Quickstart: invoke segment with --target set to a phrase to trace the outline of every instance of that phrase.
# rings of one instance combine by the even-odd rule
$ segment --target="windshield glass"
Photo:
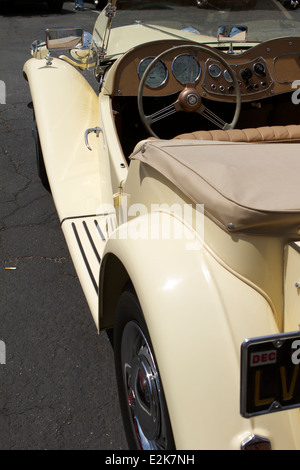
[[[183,30],[197,32],[208,37],[213,41],[217,41],[217,34],[219,25],[245,25],[248,29],[247,42],[260,42],[277,37],[294,36],[299,36],[300,28],[300,9],[289,7],[298,3],[294,1],[266,0],[176,0],[170,1],[121,0],[111,2],[117,6],[117,11],[109,27],[114,28],[120,26],[133,24],[139,22],[145,27],[149,25],[158,26],[175,29],[178,36],[187,37]],[[141,38],[143,33],[141,28]]]

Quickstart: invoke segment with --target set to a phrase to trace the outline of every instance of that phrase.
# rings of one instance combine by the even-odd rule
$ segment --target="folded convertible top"
[[[150,140],[143,142],[130,157],[150,166],[162,174],[193,202],[197,204],[204,204],[205,213],[219,225],[229,231],[245,231],[249,232],[281,234],[295,239],[299,239],[300,227],[300,144],[277,143],[265,144],[256,144],[179,140]]]

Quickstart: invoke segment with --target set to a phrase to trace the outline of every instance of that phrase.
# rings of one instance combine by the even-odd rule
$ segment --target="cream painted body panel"
[[[242,440],[253,432],[271,439],[273,449],[300,449],[300,416],[297,410],[258,417],[248,420],[239,415],[240,344],[247,338],[275,334],[291,329],[283,327],[283,318],[289,318],[289,305],[284,309],[283,301],[284,265],[287,276],[293,275],[291,262],[284,255],[284,241],[278,238],[245,236],[240,237],[227,234],[205,217],[203,221],[203,238],[199,237],[189,225],[190,235],[187,239],[176,240],[171,236],[166,240],[151,238],[151,234],[162,233],[162,227],[171,227],[182,222],[167,209],[189,203],[179,191],[152,170],[133,161],[130,168],[128,177],[123,187],[125,205],[127,196],[131,207],[138,204],[147,208],[147,214],[141,217],[128,217],[128,224],[120,227],[113,239],[108,241],[104,254],[112,253],[117,256],[125,267],[138,295],[152,339],[167,400],[177,447],[181,449],[197,448],[208,449],[238,449]],[[193,236],[197,238],[198,248],[193,250]],[[300,269],[300,255],[295,266],[293,271]],[[295,323],[290,322],[293,331],[297,329]],[[173,230],[184,235],[184,230]]]
[[[84,131],[97,125],[97,115],[98,103],[97,96],[85,79],[70,64],[58,59],[54,59],[51,66],[47,66],[45,60],[31,59],[24,65],[24,71],[29,82],[46,169],[51,186],[51,190],[60,220],[84,214],[88,215],[93,207],[94,213],[101,200],[101,184],[107,185],[107,179],[101,181],[100,164],[97,151],[98,141],[94,135],[90,135],[90,144],[94,150],[92,152],[87,149],[84,142]]]
[[[109,240],[105,249],[104,256],[114,253],[126,268],[139,298],[151,337],[165,393],[177,449],[239,449],[242,440],[252,434],[262,435],[270,439],[274,449],[300,449],[300,418],[298,410],[263,416],[253,419],[242,418],[239,413],[240,345],[245,338],[279,332],[272,310],[266,299],[252,287],[232,273],[230,268],[213,257],[208,246],[195,236],[194,249],[186,249],[193,240],[191,232],[186,240],[164,240],[138,239],[133,235],[141,232],[141,223],[143,219],[146,229],[151,233],[152,224],[157,224],[157,219],[153,214],[129,221],[128,226],[120,227],[113,239]],[[168,223],[169,214],[161,212],[160,223]],[[174,224],[180,224],[180,220],[173,220]]]
[[[131,25],[127,25],[124,27],[112,28],[110,34],[110,39],[107,51],[107,56],[115,56],[119,55],[121,51],[125,52],[140,44],[174,37],[175,40],[181,38],[200,43],[213,41],[215,38],[185,31],[180,31],[180,35],[178,35],[175,29],[165,27],[161,28],[158,26],[148,27],[142,24],[138,24]]]
[[[109,120],[105,132],[100,132],[99,137],[92,133],[88,137],[92,152],[85,146],[84,135],[86,130],[103,124],[98,97],[85,79],[70,65],[61,59],[53,59],[52,65],[46,65],[46,60],[31,59],[24,65],[24,72],[29,83],[45,165],[54,201],[71,256],[94,319],[98,329],[98,297],[99,265],[107,236],[114,228],[113,190],[117,190],[117,181],[123,180],[128,171],[119,164],[123,159],[113,126]],[[107,96],[103,103],[104,111],[109,117],[110,113],[105,104],[109,99]],[[111,165],[110,155],[114,156],[118,163]],[[109,134],[114,135],[114,139],[106,139]],[[102,235],[98,232],[101,225]],[[114,177],[111,179],[111,167]],[[115,180],[114,189],[111,180]]]
[[[279,331],[283,332],[284,314],[284,280],[283,276],[285,259],[284,252],[287,241],[279,237],[272,237],[241,234],[230,234],[221,229],[208,218],[205,218],[205,225],[200,228],[205,242],[215,257],[229,267],[235,275],[244,280],[258,291],[268,302],[275,318]],[[149,213],[156,207],[162,208],[167,206],[170,210],[187,205],[191,205],[191,201],[177,188],[162,175],[147,165],[141,165],[139,162],[132,160],[128,176],[123,188],[124,193],[130,195],[130,205],[141,204],[146,207]],[[195,219],[192,224],[196,230]],[[205,153],[205,142],[203,149]]]
[[[300,282],[300,251],[299,242],[297,243],[292,243],[286,247],[285,254],[285,267],[284,274],[285,272],[284,280],[285,284],[284,286],[285,298],[284,296],[285,306],[284,329],[286,331],[300,330],[300,288],[299,290]]]

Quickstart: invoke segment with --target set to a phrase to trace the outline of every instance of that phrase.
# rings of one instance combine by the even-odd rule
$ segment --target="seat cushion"
[[[222,142],[174,139],[170,141],[156,140],[145,141],[130,157],[150,166],[159,172],[175,185],[195,204],[204,204],[205,213],[219,225],[223,228],[230,231],[242,231],[260,233],[273,233],[283,234],[293,239],[299,238],[300,216],[300,144],[272,143],[267,145]]]

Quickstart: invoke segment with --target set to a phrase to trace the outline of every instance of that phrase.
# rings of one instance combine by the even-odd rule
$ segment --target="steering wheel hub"
[[[190,106],[194,106],[198,104],[199,98],[196,93],[192,93],[187,96],[187,102]]]
[[[181,92],[178,98],[179,105],[182,109],[183,111],[188,112],[194,112],[198,110],[201,105],[201,98],[198,92],[191,85],[187,85],[185,89]]]

